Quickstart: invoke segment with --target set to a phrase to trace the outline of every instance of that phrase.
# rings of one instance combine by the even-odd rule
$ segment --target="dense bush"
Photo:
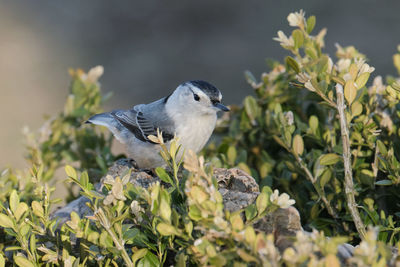
[[[163,184],[154,183],[147,189],[128,183],[130,173],[114,178],[105,176],[103,189],[98,193],[93,185],[117,157],[110,153],[111,137],[82,124],[89,116],[100,111],[100,106],[104,99],[101,95],[98,80],[102,73],[101,67],[94,68],[87,74],[79,70],[71,71],[72,81],[70,93],[63,112],[47,121],[38,133],[27,133],[28,160],[32,163],[31,171],[5,170],[0,175],[0,265],[37,266],[45,265],[84,266],[88,265],[117,266],[124,264],[128,266],[189,265],[238,266],[257,265],[270,266],[307,264],[311,266],[338,266],[337,246],[347,241],[363,240],[348,262],[356,266],[383,266],[391,257],[391,252],[385,244],[395,245],[399,238],[395,217],[397,208],[399,172],[398,151],[400,131],[397,126],[400,114],[397,107],[400,96],[400,86],[393,77],[388,77],[385,86],[379,77],[375,78],[371,86],[366,86],[373,68],[365,64],[365,57],[352,47],[338,48],[336,63],[323,52],[325,29],[315,36],[310,35],[315,25],[315,17],[304,18],[303,11],[289,14],[288,23],[296,28],[288,38],[280,31],[277,39],[294,57],[287,56],[283,65],[277,62],[271,63],[272,71],[263,74],[260,83],[248,72],[246,77],[255,89],[255,96],[247,96],[242,107],[238,107],[220,122],[219,132],[223,137],[221,143],[211,145],[205,152],[205,158],[212,163],[206,165],[204,159],[188,152],[184,163],[175,157],[180,148],[175,139],[168,148],[158,136],[151,137],[163,147],[162,155],[169,167],[155,169]],[[238,166],[252,174],[263,187],[255,203],[245,209],[232,213],[225,211],[216,181],[212,174],[212,166]],[[271,187],[279,187],[294,199],[307,227],[316,229],[309,235],[299,232],[292,247],[280,252],[274,244],[274,237],[255,230],[252,225],[260,218],[280,207],[285,208],[295,203],[284,193],[272,192]],[[94,215],[83,218],[72,212],[70,221],[61,226],[50,215],[54,203],[59,200],[53,198],[55,174],[64,164],[69,183],[66,188],[72,193],[72,186],[79,186],[81,194],[92,200],[89,205]],[[395,64],[400,73],[400,53],[394,56]],[[376,226],[365,231],[365,224]],[[186,171],[179,172],[182,164]],[[328,239],[324,235],[337,236]]]
[[[254,89],[255,95],[246,97],[242,107],[238,108],[221,122],[223,137],[221,144],[208,147],[206,154],[216,166],[238,166],[252,174],[261,184],[280,188],[296,200],[296,206],[301,212],[304,223],[308,228],[317,228],[329,235],[343,234],[357,237],[365,231],[365,225],[371,224],[379,227],[379,239],[394,245],[399,239],[399,226],[396,222],[400,216],[399,208],[400,156],[399,119],[400,79],[388,76],[385,83],[380,76],[375,77],[372,82],[368,82],[374,69],[366,63],[366,57],[353,47],[342,47],[337,44],[336,61],[323,51],[326,29],[322,29],[315,37],[311,35],[316,21],[314,15],[304,20],[304,12],[289,14],[288,21],[295,29],[288,37],[280,30],[276,39],[292,56],[286,56],[284,63],[271,62],[272,71],[263,74],[259,82],[250,72],[246,72],[247,80]],[[400,74],[400,45],[399,51],[393,58],[396,67]],[[359,235],[354,227],[356,220]]]

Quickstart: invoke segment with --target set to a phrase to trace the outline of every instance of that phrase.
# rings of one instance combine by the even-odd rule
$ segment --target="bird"
[[[128,154],[136,163],[139,168],[146,169],[153,169],[166,165],[159,153],[161,149],[160,144],[153,142],[149,136],[157,136],[157,131],[161,132],[164,143],[168,146],[171,140],[176,136],[179,144],[186,150],[191,150],[197,153],[203,148],[209,139],[216,125],[218,111],[227,112],[231,110],[221,102],[222,98],[221,92],[213,85],[208,82],[200,80],[192,80],[180,84],[172,93],[167,96],[148,104],[138,104],[127,110],[115,110],[108,112],[94,115],[87,120],[86,123],[104,126],[110,130],[117,140],[121,142],[127,150]]]

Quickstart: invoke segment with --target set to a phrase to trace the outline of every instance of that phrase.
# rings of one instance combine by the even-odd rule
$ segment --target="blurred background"
[[[289,13],[301,9],[305,10],[307,15],[317,15],[316,31],[327,26],[326,50],[334,56],[336,41],[344,46],[353,45],[369,57],[369,63],[377,69],[373,74],[395,74],[392,57],[400,40],[400,1],[347,0],[325,1],[318,0],[300,1],[280,1],[242,0],[220,1],[207,0],[199,1],[113,1],[101,0],[67,1],[54,0],[40,1],[18,0],[0,2],[0,150],[0,168],[7,166],[24,167],[22,127],[27,126],[31,129],[37,129],[43,122],[43,115],[56,113],[62,110],[68,91],[69,80],[68,69],[80,67],[86,70],[97,65],[104,65],[105,74],[100,80],[104,93],[113,91],[114,95],[104,109],[129,108],[135,104],[149,102],[170,93],[181,82],[193,79],[204,79],[216,85],[224,93],[224,104],[239,104],[244,97],[253,92],[243,78],[243,70],[251,70],[257,78],[266,68],[265,59],[270,58],[281,60],[287,53],[273,39],[278,30],[290,31],[286,18]]]

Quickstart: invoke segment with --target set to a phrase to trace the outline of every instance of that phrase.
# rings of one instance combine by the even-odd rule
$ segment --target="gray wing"
[[[144,142],[154,143],[147,137],[151,135],[157,136],[157,129],[161,130],[164,143],[174,138],[174,126],[172,121],[166,117],[166,112],[165,114],[163,99],[162,99],[146,105],[139,105],[130,110],[118,110],[111,112],[111,115],[128,130],[134,134],[136,138]]]

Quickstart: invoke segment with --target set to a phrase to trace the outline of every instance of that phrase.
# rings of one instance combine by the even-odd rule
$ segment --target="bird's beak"
[[[231,111],[230,110],[230,109],[221,103],[215,103],[214,106],[215,107],[225,112]]]

